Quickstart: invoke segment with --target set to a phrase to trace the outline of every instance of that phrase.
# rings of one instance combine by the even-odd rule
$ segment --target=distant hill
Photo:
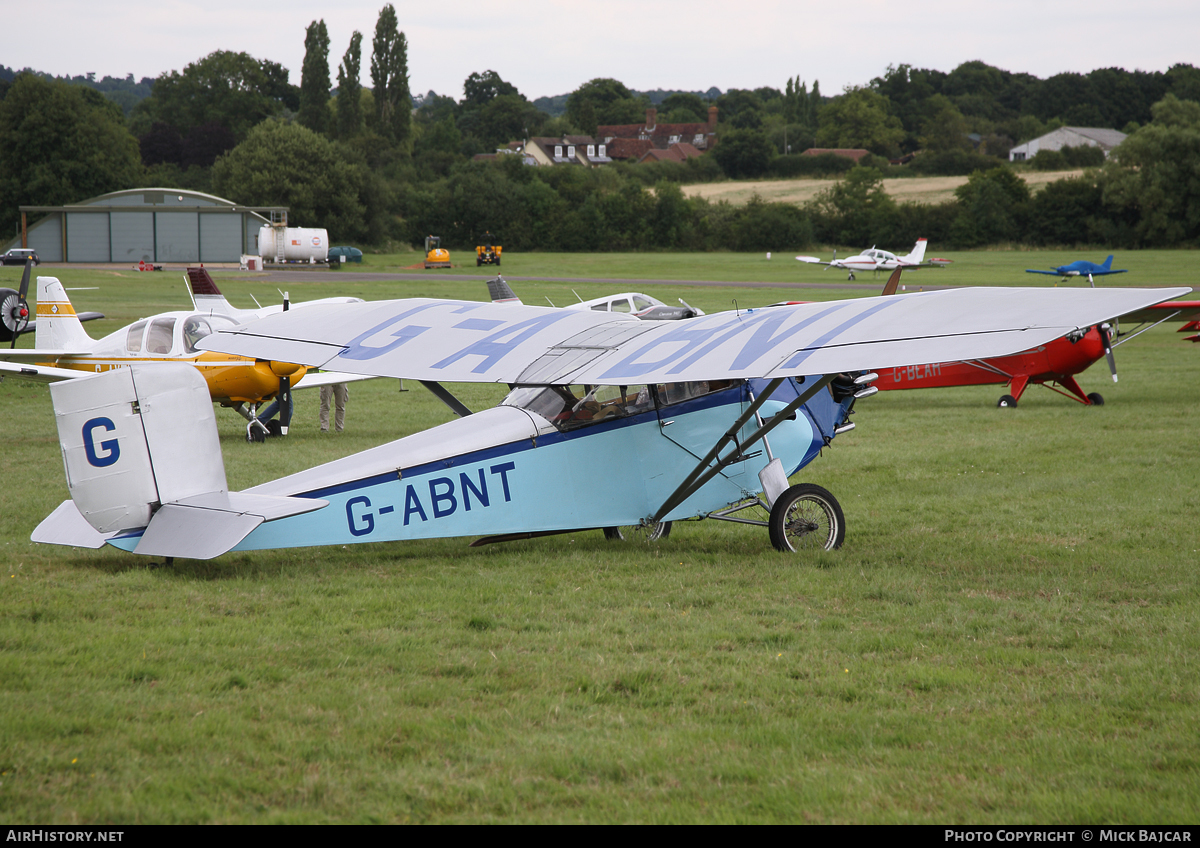
[[[107,76],[97,81],[94,73],[69,77],[58,77],[28,68],[17,70],[0,64],[0,80],[11,83],[18,73],[30,73],[48,81],[61,81],[69,84],[84,85],[99,91],[107,98],[118,104],[127,116],[138,102],[150,95],[154,80],[145,76],[139,81],[134,80],[133,74],[128,74],[124,79]]]

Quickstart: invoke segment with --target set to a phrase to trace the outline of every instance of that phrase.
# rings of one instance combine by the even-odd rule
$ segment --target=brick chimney
[[[717,124],[718,107],[714,106],[709,107],[708,112],[708,124],[709,132],[715,132]]]
[[[655,107],[651,107],[646,109],[646,128],[651,131],[656,127],[656,121],[657,111]]]

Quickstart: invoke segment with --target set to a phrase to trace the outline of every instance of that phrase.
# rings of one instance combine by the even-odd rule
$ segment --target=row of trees
[[[14,226],[17,206],[67,203],[117,188],[171,186],[213,191],[249,205],[291,205],[293,221],[328,227],[335,238],[377,245],[394,238],[416,241],[431,230],[468,245],[482,213],[468,214],[472,203],[488,210],[483,229],[510,230],[513,246],[556,248],[751,247],[758,236],[779,248],[809,238],[847,243],[882,240],[905,242],[914,227],[940,242],[966,246],[998,239],[1036,240],[1053,231],[1064,239],[1116,238],[1127,244],[1182,243],[1196,238],[1187,200],[1164,218],[1162,200],[1196,194],[1183,165],[1176,185],[1154,176],[1169,169],[1150,159],[1145,172],[1124,152],[1092,179],[1087,227],[1069,232],[1034,225],[1036,204],[992,153],[1065,122],[1122,125],[1143,143],[1157,133],[1188,133],[1187,105],[1200,97],[1200,70],[1182,64],[1159,74],[1108,69],[1041,80],[970,61],[948,73],[900,65],[867,84],[829,98],[797,76],[776,89],[656,93],[659,123],[702,123],[717,105],[719,143],[711,154],[689,162],[610,166],[600,171],[524,168],[514,156],[497,163],[470,163],[470,155],[535,135],[592,134],[603,124],[642,123],[652,95],[632,92],[617,79],[592,79],[562,99],[560,115],[544,113],[493,69],[468,75],[461,99],[430,93],[411,109],[406,38],[390,3],[379,14],[370,47],[370,87],[361,86],[364,36],[355,31],[336,69],[337,89],[332,88],[329,33],[323,19],[309,24],[299,85],[292,85],[286,67],[241,53],[219,51],[159,77],[126,116],[93,79],[65,83],[27,72],[0,80],[0,226]],[[797,155],[811,146],[868,148],[873,153],[830,194],[805,210],[758,203],[746,211],[686,198],[666,184],[763,176],[837,175],[851,168],[847,159]],[[970,190],[945,207],[898,207],[872,186],[892,155],[916,149],[923,151],[906,169],[934,173],[973,173]],[[1033,167],[1095,166],[1096,151],[1088,149],[1038,157]],[[483,200],[493,195],[515,204],[510,216]],[[1187,157],[1187,143],[1175,140],[1162,155]]]

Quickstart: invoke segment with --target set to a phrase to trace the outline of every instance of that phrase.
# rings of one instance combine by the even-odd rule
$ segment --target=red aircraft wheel
[[[769,521],[769,533],[772,544],[778,550],[788,552],[803,550],[831,550],[841,547],[845,537],[845,519],[840,505],[834,496],[824,488],[811,484],[798,484],[787,489],[774,503]]]
[[[998,408],[1017,408],[1017,400],[1011,395],[1004,395],[999,400],[997,404]]]

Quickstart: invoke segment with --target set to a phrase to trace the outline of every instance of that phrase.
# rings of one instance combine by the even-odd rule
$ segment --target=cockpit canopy
[[[606,421],[637,415],[737,386],[737,381],[718,381],[696,381],[653,385],[611,386],[566,385],[517,387],[504,399],[503,405],[522,408],[547,420],[562,432]]]

